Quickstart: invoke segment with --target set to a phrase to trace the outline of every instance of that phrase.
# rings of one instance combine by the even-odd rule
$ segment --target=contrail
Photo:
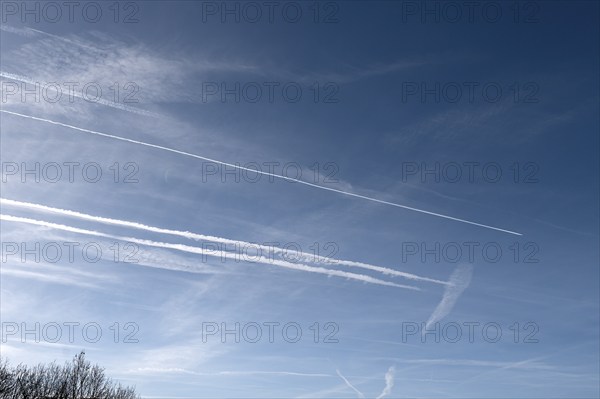
[[[150,226],[134,222],[95,216],[70,210],[50,207],[43,205],[0,198],[0,204],[23,208],[77,218],[78,219],[119,226],[133,228],[145,231],[176,236],[182,237],[199,241],[206,241],[237,245],[244,247],[254,247],[268,252],[271,251],[285,255],[295,255],[302,259],[306,262],[308,259],[312,258],[319,262],[335,265],[341,265],[366,269],[379,272],[385,275],[389,275],[406,278],[417,281],[422,281],[445,285],[451,284],[448,282],[399,271],[389,268],[358,262],[325,257],[314,254],[308,255],[304,254],[300,251],[284,249],[272,246],[266,246],[249,242],[199,234],[193,232],[173,230]]]
[[[145,367],[143,368],[139,368],[127,371],[128,373],[145,372],[172,373],[182,373],[203,376],[220,376],[235,375],[233,376],[242,375],[276,375],[289,376],[312,377],[331,377],[331,374],[317,373],[306,373],[286,371],[229,371],[207,372],[200,372],[179,368],[161,368]]]
[[[98,53],[102,52],[102,50],[95,47],[84,44],[79,41],[75,40],[72,40],[62,36],[56,35],[43,31],[31,28],[24,28],[36,33],[48,36],[58,40],[63,41],[66,43],[74,45],[91,50],[94,52]]]
[[[166,243],[129,237],[118,236],[80,228],[38,220],[2,214],[0,214],[0,220],[31,224],[79,234],[95,236],[129,242],[151,247],[175,250],[183,252],[235,260],[235,254],[226,252],[216,253],[203,248],[179,244]],[[419,291],[422,291],[419,287],[398,284],[375,278],[365,275],[311,266],[303,264],[297,264],[285,261],[266,258],[262,256],[256,256],[251,260],[260,263],[301,271],[323,274],[330,276],[335,276],[380,285]]]
[[[144,110],[100,98],[91,101],[88,99],[77,90],[69,90],[69,96],[77,97],[91,103],[97,103],[106,106],[141,115],[157,117],[158,115],[149,111]],[[11,73],[0,71],[0,77],[4,77],[4,78],[34,85],[39,85],[40,83],[33,80],[28,77]],[[56,92],[60,92],[50,85],[46,88]]]
[[[35,33],[32,29],[28,28],[20,29],[21,28],[16,28],[6,25],[0,24],[0,30],[22,36],[26,37],[30,37],[35,35]]]
[[[342,375],[340,371],[336,369],[336,372],[339,377],[344,381],[346,385],[356,392],[359,398],[365,398],[364,394],[356,388]]]
[[[79,46],[97,52],[102,51],[92,46],[89,46],[78,41],[73,40],[60,36],[56,35],[43,31],[31,28],[26,27],[22,28],[15,28],[10,26],[0,25],[0,30],[26,37],[30,37],[34,36],[38,34],[44,35],[64,42],[70,44]]]
[[[391,394],[394,383],[395,367],[391,366],[388,370],[385,375],[385,379],[386,385],[382,392],[376,399],[381,399]]]
[[[434,324],[442,319],[449,314],[460,296],[469,285],[471,281],[473,270],[473,266],[470,264],[459,264],[450,277],[450,285],[446,286],[443,295],[442,299],[433,312],[426,323],[426,327],[423,331],[423,333],[427,330]]]
[[[362,199],[395,207],[401,208],[446,219],[477,226],[510,234],[521,236],[523,234],[512,231],[470,221],[424,210],[357,194],[328,187],[285,176],[257,170],[221,161],[179,150],[154,144],[148,143],[114,135],[86,129],[63,123],[5,110],[0,110],[2,112],[34,120],[45,122],[96,135],[109,138],[158,149],[186,156],[211,162],[230,167],[272,177],[294,182],[312,187]]]

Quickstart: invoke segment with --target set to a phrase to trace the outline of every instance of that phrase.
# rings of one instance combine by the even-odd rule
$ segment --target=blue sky
[[[147,397],[284,397],[288,398],[395,397],[597,397],[599,393],[599,273],[598,4],[594,2],[477,2],[471,22],[467,7],[457,2],[462,17],[455,22],[446,2],[317,2],[318,23],[313,2],[276,2],[272,24],[265,4],[257,3],[264,18],[254,23],[222,12],[222,2],[120,2],[116,23],[114,3],[92,2],[103,14],[94,24],[76,9],[70,22],[64,8],[60,19],[38,2],[27,3],[35,13],[21,16],[23,3],[2,3],[1,58],[2,259],[1,280],[2,356],[17,364],[68,360],[81,349],[111,375]],[[261,326],[262,338],[207,333],[214,325],[235,329],[236,323],[253,337],[253,326]],[[262,245],[263,257],[234,258],[249,243]],[[258,175],[170,150],[262,170]],[[103,329],[98,343],[81,333],[88,322]],[[283,8],[303,10],[296,24],[280,14]],[[50,251],[76,242],[73,259]],[[48,339],[55,322],[62,327],[60,340]],[[39,181],[22,171],[39,164]],[[239,92],[221,98],[222,86],[234,90],[239,82]],[[481,10],[502,12],[496,22]],[[302,337],[293,342],[295,325],[302,329]],[[67,323],[78,323],[69,341]],[[281,335],[285,324],[293,325],[289,335]],[[242,9],[245,3],[229,2],[228,7]],[[269,325],[274,326],[273,343],[268,339]],[[440,335],[421,334],[437,327]],[[263,97],[252,101],[257,86]],[[291,102],[298,87],[303,96]],[[53,182],[57,164],[62,175]]]

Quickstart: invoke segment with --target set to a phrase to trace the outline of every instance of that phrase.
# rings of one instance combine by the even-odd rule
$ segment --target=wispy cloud
[[[47,283],[52,283],[70,286],[77,286],[90,289],[101,289],[99,285],[86,281],[67,275],[67,273],[59,273],[49,274],[49,270],[45,270],[45,272],[23,270],[11,267],[7,267],[7,265],[3,265],[2,272],[2,277],[10,276],[20,278],[38,280]]]
[[[22,36],[30,40],[11,52],[4,67],[28,75],[33,75],[48,82],[76,82],[85,83],[96,82],[103,85],[131,82],[135,83],[139,89],[135,94],[136,99],[145,104],[159,104],[169,101],[198,102],[201,98],[199,87],[195,86],[199,74],[206,78],[207,72],[224,73],[254,73],[261,71],[260,67],[235,59],[215,60],[214,56],[203,54],[190,55],[170,51],[166,54],[155,46],[144,44],[129,37],[123,41],[109,33],[90,30],[83,34],[58,35],[31,28],[6,27],[4,31]]]
[[[397,60],[392,62],[358,66],[347,63],[343,63],[337,62],[337,71],[333,72],[323,71],[325,72],[316,72],[312,71],[305,73],[292,71],[275,66],[267,66],[262,69],[270,73],[285,79],[309,83],[316,81],[331,81],[340,84],[346,84],[374,77],[391,74],[426,65],[431,62],[423,59],[415,59],[413,60]]]

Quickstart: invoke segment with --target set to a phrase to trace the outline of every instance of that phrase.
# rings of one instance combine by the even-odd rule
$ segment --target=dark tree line
[[[104,375],[104,369],[87,361],[83,351],[71,361],[61,366],[54,362],[48,365],[41,364],[31,367],[20,365],[11,367],[5,359],[0,361],[0,399],[7,399],[140,399],[134,388],[122,386],[112,381]]]

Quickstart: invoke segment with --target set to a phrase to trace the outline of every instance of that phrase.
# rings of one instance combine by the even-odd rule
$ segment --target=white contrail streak
[[[225,252],[216,253],[203,248],[179,244],[166,243],[129,237],[118,236],[80,228],[38,220],[2,214],[0,214],[0,220],[36,225],[69,232],[80,234],[106,238],[158,248],[168,249],[195,254],[236,260],[236,254]],[[260,256],[253,256],[251,261],[295,270],[322,274],[350,279],[380,285],[412,290],[421,291],[419,287],[398,284],[375,278],[365,275],[336,270],[329,269],[284,261],[271,259]]]
[[[399,271],[392,269],[360,262],[336,259],[312,254],[308,255],[301,252],[270,246],[266,246],[249,242],[199,234],[193,232],[173,230],[150,226],[134,222],[95,216],[70,210],[50,207],[43,205],[0,198],[0,204],[24,208],[32,210],[72,217],[82,220],[91,221],[106,224],[132,228],[150,232],[177,236],[198,241],[204,241],[217,242],[223,244],[231,244],[246,248],[249,247],[257,248],[270,253],[270,251],[285,255],[294,255],[306,261],[311,258],[318,262],[330,264],[361,268],[379,272],[385,275],[390,275],[418,281],[430,282],[443,285],[448,285],[448,282]]]
[[[347,386],[356,392],[359,398],[365,398],[365,395],[351,384],[341,373],[340,371],[336,369],[336,372],[339,377],[344,381]]]
[[[230,167],[276,178],[298,183],[312,187],[362,199],[395,207],[401,208],[446,219],[477,226],[510,234],[521,236],[523,234],[495,227],[466,220],[403,205],[374,198],[315,184],[301,180],[245,167],[178,150],[171,148],[114,135],[86,129],[63,123],[5,110],[0,110],[2,112],[21,117],[44,122],[65,127],[79,131],[113,139],[158,149],[186,156],[211,162]]]
[[[74,89],[69,91],[68,95],[82,99],[90,103],[95,103],[129,112],[146,116],[159,116],[151,112],[115,102],[106,100],[101,98],[98,98],[91,101],[84,96],[79,90]],[[0,77],[21,82],[30,84],[35,86],[41,83],[25,76],[10,73],[2,71],[0,71]],[[47,85],[45,88],[53,91],[59,93],[59,92],[54,85]],[[60,91],[61,96],[64,94]]]

